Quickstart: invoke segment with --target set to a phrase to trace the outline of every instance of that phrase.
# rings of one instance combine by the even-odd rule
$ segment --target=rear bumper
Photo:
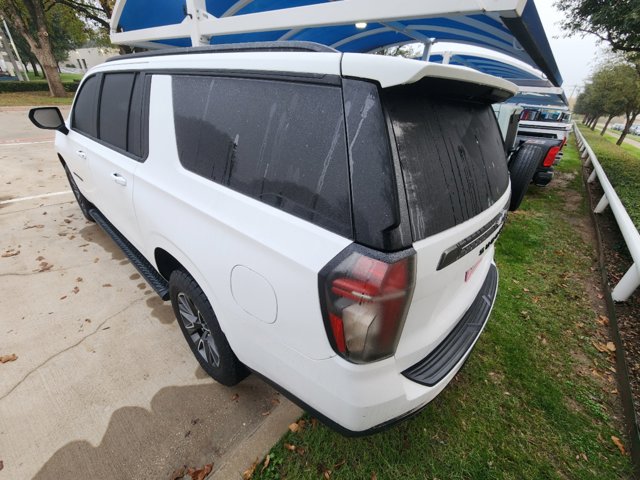
[[[351,436],[369,435],[384,429],[420,411],[444,389],[464,364],[485,326],[494,303],[497,290],[498,271],[492,263],[483,285],[471,306],[444,340],[424,359],[402,372],[398,371],[397,364],[393,358],[365,365],[352,364],[337,356],[325,360],[315,361],[302,357],[282,370],[287,376],[270,375],[267,381],[308,412],[344,435]]]
[[[443,380],[447,375],[469,352],[484,328],[492,308],[497,290],[498,273],[495,265],[491,265],[486,278],[478,294],[470,307],[447,337],[426,357],[414,365],[402,372],[405,377],[424,386],[433,387]]]

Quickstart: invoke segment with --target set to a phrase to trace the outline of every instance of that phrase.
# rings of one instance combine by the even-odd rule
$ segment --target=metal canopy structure
[[[430,45],[433,41],[462,43],[496,51],[517,59],[543,72],[554,85],[561,86],[562,80],[533,0],[450,0],[446,2],[423,0],[189,0],[185,2],[176,0],[117,0],[111,22],[111,39],[113,43],[146,48],[160,48],[170,46],[199,46],[213,44],[284,40],[311,41],[327,45],[344,52],[371,52],[389,46],[420,42]]]
[[[443,63],[453,65],[465,66],[485,73],[503,78],[516,83],[515,80],[529,80],[536,81],[541,79],[540,73],[500,60],[490,57],[466,53],[444,52],[431,54],[428,60],[435,63]]]
[[[519,93],[507,102],[512,103],[566,107],[568,102],[562,88],[554,86],[548,79],[543,78],[541,72],[524,66],[518,62],[485,54],[464,52],[444,51],[445,52],[430,54],[428,61],[436,63],[456,65],[469,67],[484,73],[503,78],[516,84],[519,88]]]

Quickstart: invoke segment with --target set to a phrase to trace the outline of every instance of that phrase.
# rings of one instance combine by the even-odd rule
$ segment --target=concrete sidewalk
[[[240,478],[242,470],[265,453],[301,411],[254,376],[231,389],[217,384],[199,368],[180,332],[169,303],[161,302],[113,243],[95,224],[86,222],[75,203],[53,149],[52,135],[29,126],[25,110],[0,111],[0,308],[0,355],[17,354],[17,360],[0,364],[0,479],[126,478],[168,478],[178,466],[199,467],[213,462],[218,478]]]

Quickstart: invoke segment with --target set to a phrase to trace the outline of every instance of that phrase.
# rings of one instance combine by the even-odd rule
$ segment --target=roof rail
[[[255,52],[328,52],[337,53],[338,51],[328,46],[313,42],[301,41],[275,41],[271,42],[255,42],[239,43],[193,47],[183,47],[163,49],[129,54],[109,58],[106,62],[127,59],[133,59],[174,55],[218,53]]]

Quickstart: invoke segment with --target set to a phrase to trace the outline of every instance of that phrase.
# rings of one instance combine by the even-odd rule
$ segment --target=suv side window
[[[135,73],[116,73],[112,74],[105,74],[100,97],[99,138],[103,141],[122,150],[127,150],[127,142],[128,120],[130,101],[135,77]]]
[[[100,85],[99,76],[91,76],[83,84],[81,89],[77,96],[73,109],[72,122],[72,128],[93,137],[97,137],[97,124],[96,120],[97,106],[97,93]]]
[[[144,73],[127,72],[117,73],[98,74],[88,78],[83,84],[75,102],[72,117],[72,129],[89,136],[102,143],[126,153],[140,161],[146,156],[147,146],[147,129],[145,125],[148,115],[148,83]]]
[[[173,79],[173,99],[176,135],[180,161],[185,168],[195,173],[344,236],[352,237],[352,229],[349,178],[343,106],[341,89],[336,86],[262,79],[175,75]]]

